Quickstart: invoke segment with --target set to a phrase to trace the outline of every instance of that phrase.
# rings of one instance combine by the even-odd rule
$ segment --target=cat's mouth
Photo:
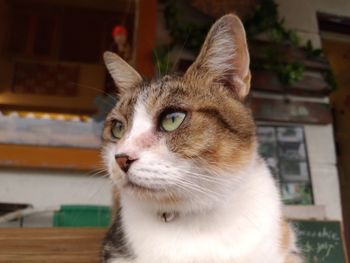
[[[178,203],[182,201],[182,196],[178,195],[174,190],[165,186],[159,185],[154,184],[146,185],[141,182],[136,182],[133,180],[129,178],[128,177],[123,185],[124,190],[130,194],[131,195],[135,196],[144,200],[150,200],[154,201],[168,204],[171,203],[173,204]]]
[[[137,191],[144,191],[153,193],[157,193],[164,192],[164,189],[148,187],[134,182],[129,179],[128,179],[125,185],[123,186],[129,189]]]

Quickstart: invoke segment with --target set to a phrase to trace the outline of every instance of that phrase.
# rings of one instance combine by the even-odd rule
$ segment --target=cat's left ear
[[[104,62],[118,89],[118,93],[121,95],[133,89],[142,82],[142,78],[136,70],[134,69],[125,61],[119,56],[112,52],[108,51],[103,54]]]
[[[222,17],[213,25],[208,34],[200,52],[197,58],[187,71],[185,76],[203,78],[207,80],[221,84],[231,89],[240,100],[243,100],[248,94],[250,87],[250,82],[251,76],[249,68],[250,61],[245,31],[241,21],[238,17],[232,14],[229,14]]]

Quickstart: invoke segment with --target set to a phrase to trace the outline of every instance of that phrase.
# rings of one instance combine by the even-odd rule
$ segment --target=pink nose
[[[115,157],[115,159],[117,163],[121,169],[122,170],[126,173],[129,169],[131,165],[136,159],[131,159],[128,155],[124,154],[116,154]]]

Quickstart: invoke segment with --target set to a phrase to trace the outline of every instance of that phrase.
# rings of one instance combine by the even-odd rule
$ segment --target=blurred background
[[[249,102],[258,125],[258,135],[261,153],[266,160],[280,188],[286,216],[292,219],[337,222],[339,241],[341,251],[350,237],[350,89],[350,0],[233,0],[229,1],[183,0],[100,0],[0,0],[0,227],[103,226],[108,225],[111,201],[111,185],[101,164],[99,154],[101,129],[105,115],[116,103],[114,86],[102,62],[102,52],[108,49],[119,54],[147,78],[157,77],[174,72],[184,72],[195,58],[210,26],[217,18],[229,12],[237,13],[245,23],[251,57],[252,87]],[[335,261],[326,257],[311,262],[345,262],[345,255],[343,261]],[[7,214],[21,209],[22,213],[8,220]],[[95,220],[86,223],[86,213],[91,213]],[[74,213],[70,219],[62,220],[69,213]]]

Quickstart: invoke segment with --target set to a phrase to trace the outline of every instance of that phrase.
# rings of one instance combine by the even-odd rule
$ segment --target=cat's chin
[[[144,186],[136,183],[130,180],[129,180],[124,184],[124,188],[133,191],[148,192],[155,193],[164,192],[164,189],[160,189]]]
[[[122,192],[127,193],[127,195],[130,195],[137,199],[141,201],[141,200],[154,203],[154,202],[160,204],[168,204],[166,205],[173,204],[178,204],[182,199],[184,199],[179,196],[169,192],[167,189],[141,185],[136,183],[129,180],[122,185]]]

